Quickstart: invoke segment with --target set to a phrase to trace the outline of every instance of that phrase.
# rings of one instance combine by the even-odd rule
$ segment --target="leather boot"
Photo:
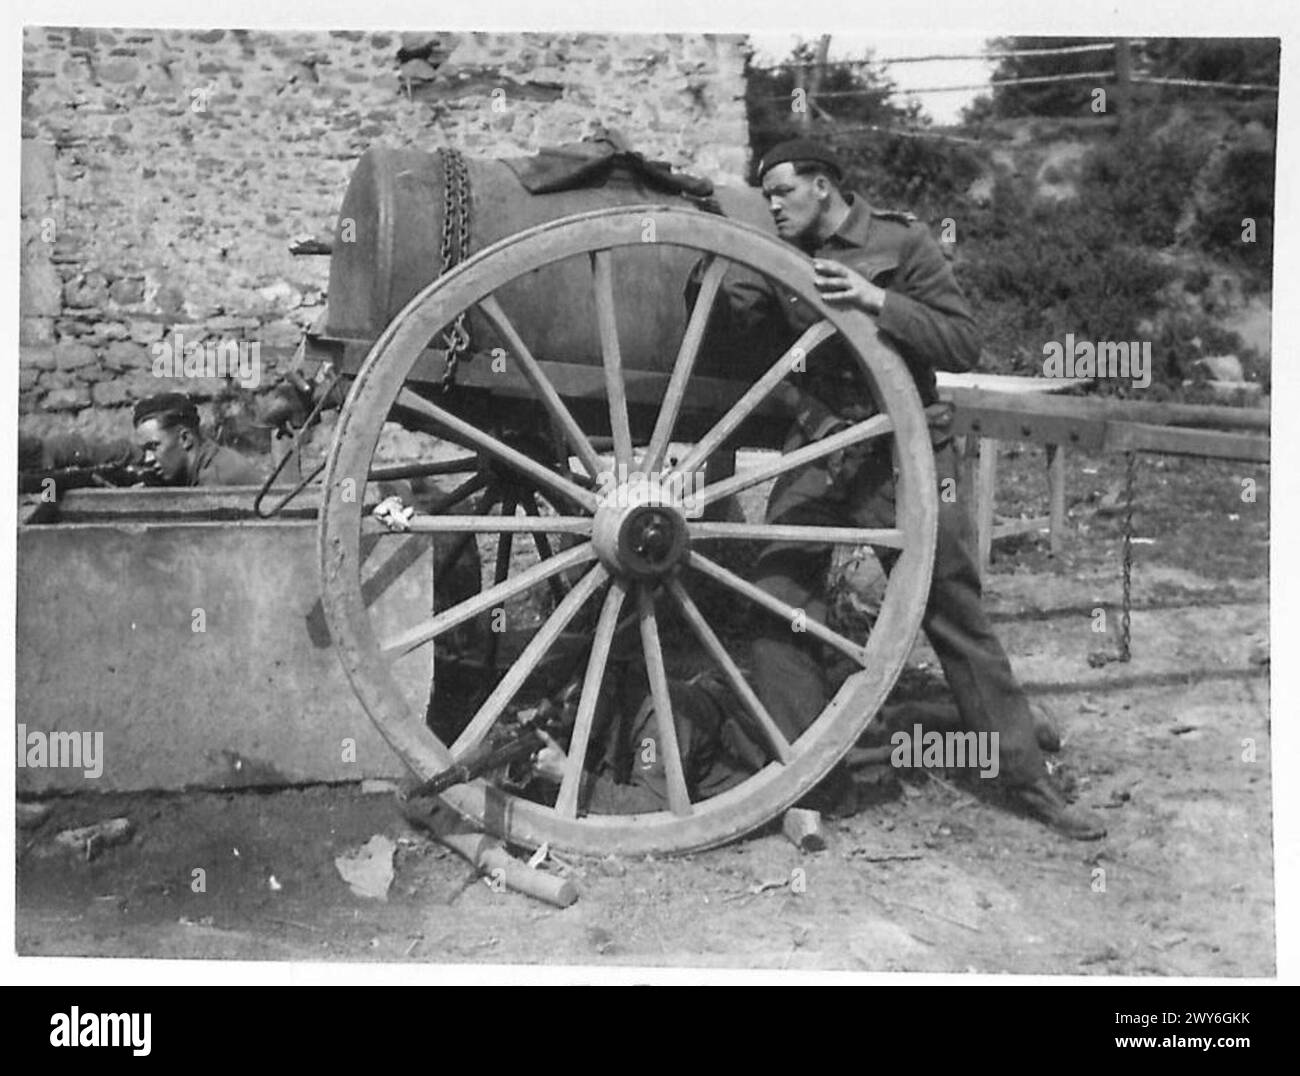
[[[1099,816],[1083,808],[1069,805],[1046,773],[1031,783],[1014,786],[1008,790],[1010,799],[1032,816],[1065,836],[1077,840],[1093,840],[1106,836],[1106,828]]]

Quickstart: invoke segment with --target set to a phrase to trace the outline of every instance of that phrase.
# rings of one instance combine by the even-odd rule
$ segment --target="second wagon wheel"
[[[421,779],[434,777],[518,720],[521,701],[549,653],[584,624],[591,636],[576,662],[563,776],[547,795],[481,777],[444,792],[445,803],[513,843],[605,855],[680,852],[711,847],[751,831],[801,799],[846,753],[887,698],[918,632],[929,589],[937,516],[934,464],[925,418],[910,373],[864,314],[830,308],[815,292],[806,256],[755,229],[697,211],[646,206],[577,215],[536,227],[493,245],[427,287],[407,305],[374,345],[340,415],[325,477],[320,543],[323,598],[333,638],[354,689],[386,740]],[[437,535],[497,535],[499,575],[481,592],[398,631],[371,618],[361,585],[362,536],[387,530],[363,512],[365,483],[384,421],[394,406],[415,414],[539,495],[528,513],[416,514],[409,530]],[[419,397],[407,383],[413,366],[436,334],[466,310],[483,319],[506,346],[493,352],[528,378],[542,425],[561,432],[568,462],[526,451],[455,413],[455,397]],[[884,529],[789,527],[701,519],[695,508],[754,493],[780,475],[858,444],[885,445],[891,437],[896,480],[896,524]],[[738,436],[789,376],[818,361],[818,345],[836,335],[871,387],[879,413],[798,450],[775,455],[700,489],[685,481]],[[865,638],[789,607],[726,566],[742,543],[794,541],[849,549],[869,545],[897,555],[874,624]],[[423,710],[397,688],[392,662],[507,604],[539,593],[522,645],[449,743],[433,735]],[[702,405],[701,344],[724,275],[732,268],[761,275],[809,304],[821,317],[791,348],[737,390],[728,406]],[[639,297],[618,292],[614,261],[647,241],[699,252],[700,292],[647,417],[644,392],[628,406],[635,371],[623,367],[618,328],[619,310]],[[751,626],[755,617],[778,615],[852,662],[854,668],[820,716],[793,742],[784,737],[750,685],[744,646],[719,625],[738,609]],[[511,284],[566,260],[583,267],[604,363],[589,370],[598,388],[556,390],[550,362],[536,357],[503,306]],[[651,706],[666,793],[663,809],[634,814],[596,813],[583,798],[608,748],[608,676],[634,665]],[[670,717],[678,678],[708,666],[765,747],[766,764],[716,795],[703,795],[682,763],[681,725]],[[541,556],[519,559],[531,533]]]

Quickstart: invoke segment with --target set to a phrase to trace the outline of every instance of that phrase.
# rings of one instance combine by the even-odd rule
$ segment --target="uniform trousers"
[[[932,580],[922,626],[940,661],[966,731],[997,733],[1000,776],[1009,786],[1028,784],[1044,776],[1044,762],[1034,734],[1029,706],[983,608],[971,522],[956,492],[957,458],[950,437],[935,447],[936,475],[940,490],[937,539]],[[766,513],[768,523],[877,528],[894,526],[894,474],[887,445],[835,469],[824,459],[780,477],[771,492]],[[779,727],[791,740],[805,730],[828,705],[830,693],[820,644],[806,632],[793,631],[791,623],[763,614],[763,623],[752,644],[755,690]],[[782,542],[767,545],[758,556],[756,585],[823,623],[827,607],[825,590],[831,555],[830,548]],[[876,552],[887,573],[897,560],[897,550],[880,549]]]

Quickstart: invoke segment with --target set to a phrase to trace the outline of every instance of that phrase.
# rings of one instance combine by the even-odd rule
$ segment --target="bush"
[[[866,192],[875,204],[885,207],[907,209],[926,220],[955,214],[965,205],[964,192],[981,174],[984,166],[980,155],[964,144],[935,138],[907,137],[883,133],[851,142],[842,139],[835,141],[835,150],[845,167],[848,187]]]
[[[1271,279],[1273,244],[1273,214],[1275,175],[1275,157],[1270,138],[1256,137],[1244,139],[1226,150],[1209,169],[1191,238],[1199,248],[1229,260],[1240,267],[1251,270],[1257,282],[1266,285]],[[1255,223],[1254,242],[1243,242],[1244,221],[1247,217]]]
[[[1137,127],[1093,148],[1083,161],[1081,195],[1097,212],[1109,215],[1130,241],[1162,248],[1175,243],[1177,226],[1191,200],[1197,174],[1209,151],[1206,138],[1187,128],[1157,135]]]

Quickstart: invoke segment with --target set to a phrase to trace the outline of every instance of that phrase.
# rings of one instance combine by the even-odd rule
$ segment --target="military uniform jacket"
[[[966,371],[977,363],[979,347],[975,320],[949,265],[926,227],[909,214],[871,208],[861,196],[850,194],[850,211],[836,232],[813,252],[815,258],[837,261],[858,272],[887,293],[876,323],[910,369],[925,406],[938,401],[934,370]],[[764,357],[772,360],[821,317],[811,305],[752,273],[731,274],[725,279],[710,328],[710,339],[776,343],[781,349]],[[809,376],[791,375],[797,386],[823,404],[825,409],[801,405],[798,421],[809,437],[821,438],[837,416],[859,409],[865,402],[855,363],[813,353],[807,362]]]
[[[195,457],[189,482],[190,486],[224,486],[261,484],[263,477],[253,463],[234,450],[205,439]]]

